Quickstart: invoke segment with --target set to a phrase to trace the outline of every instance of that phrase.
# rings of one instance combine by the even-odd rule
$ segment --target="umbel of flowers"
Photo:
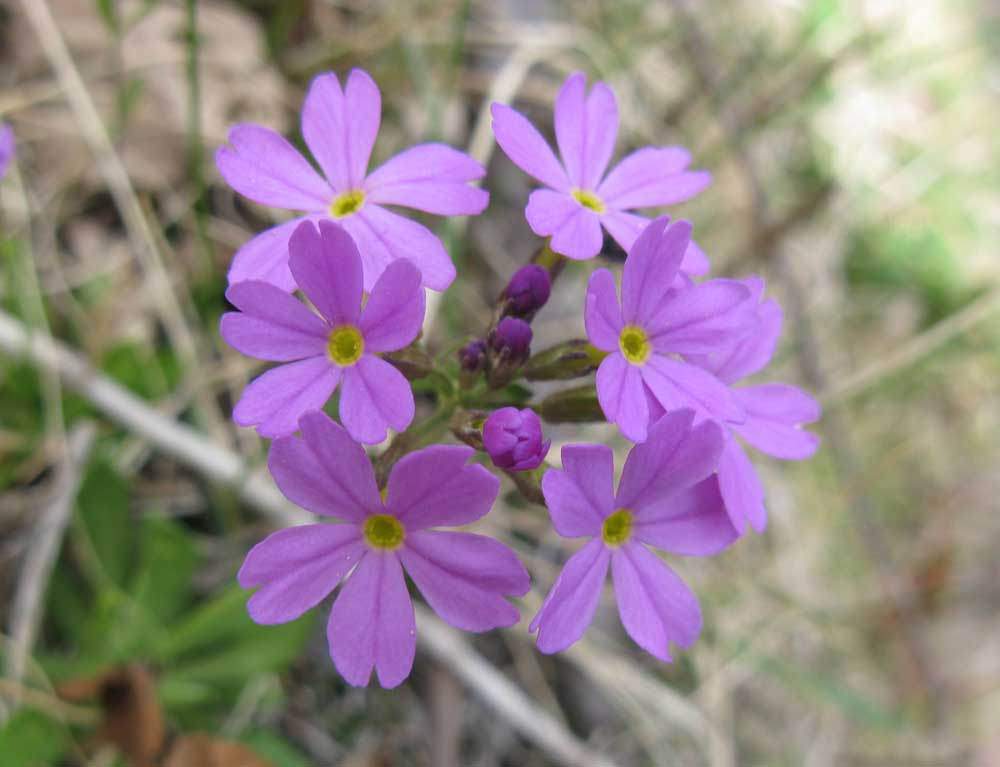
[[[366,686],[374,670],[383,687],[396,687],[410,674],[415,655],[416,629],[407,575],[433,612],[456,628],[478,632],[519,623],[521,613],[511,599],[529,591],[532,578],[511,548],[486,536],[442,529],[469,524],[491,512],[503,472],[529,501],[545,506],[559,536],[586,539],[561,570],[529,626],[542,653],[561,652],[580,638],[593,618],[609,570],[623,627],[638,645],[663,662],[696,640],[702,623],[697,597],[652,550],[685,556],[712,556],[766,523],[765,493],[744,445],[783,460],[812,456],[819,439],[801,427],[819,419],[819,405],[803,391],[783,383],[736,385],[769,364],[781,332],[782,313],[760,279],[706,279],[709,260],[691,238],[691,224],[631,212],[690,199],[710,184],[709,173],[689,170],[690,155],[680,147],[642,147],[612,165],[619,118],[613,91],[601,82],[588,91],[583,73],[569,76],[556,98],[553,122],[559,157],[533,125],[508,105],[492,104],[496,141],[511,160],[542,185],[529,196],[524,217],[543,241],[532,259],[514,274],[477,336],[435,358],[421,343],[426,289],[446,290],[457,275],[444,246],[426,226],[386,208],[399,205],[442,216],[478,214],[488,205],[488,192],[471,185],[486,173],[474,159],[444,144],[418,144],[368,172],[382,109],[378,87],[365,72],[352,70],[343,88],[335,74],[321,74],[310,86],[302,112],[302,135],[321,173],[282,136],[262,126],[236,125],[216,157],[220,172],[235,190],[258,203],[295,210],[301,215],[254,238],[235,254],[226,297],[236,310],[222,317],[220,333],[232,347],[256,359],[277,363],[247,386],[233,412],[234,421],[274,440],[267,464],[279,488],[293,503],[330,520],[275,532],[252,549],[238,575],[241,586],[257,589],[247,604],[252,619],[264,625],[293,620],[338,589],[326,630],[331,658],[349,684]],[[595,269],[581,303],[586,334],[533,353],[531,321],[548,300],[566,261],[598,258],[606,232],[628,252],[619,281],[609,269]],[[558,469],[549,464],[546,422],[611,421],[632,445],[616,490],[611,449],[599,443],[562,446]],[[525,381],[569,381],[563,389],[535,402]],[[433,413],[415,423],[414,380],[434,403]],[[384,443],[388,445],[372,460],[363,446]],[[439,444],[449,433],[462,444]]]

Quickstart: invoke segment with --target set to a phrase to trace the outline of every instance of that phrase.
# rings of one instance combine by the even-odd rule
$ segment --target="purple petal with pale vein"
[[[685,171],[678,168],[681,159],[685,168],[690,159],[686,151],[678,147],[644,148],[632,153],[620,162],[597,189],[598,196],[609,206],[622,210],[670,205],[692,198],[711,183],[711,175],[704,171]]]
[[[688,647],[694,642],[700,632],[702,620],[697,598],[685,583],[666,564],[639,543],[627,543],[614,553],[611,564],[613,580],[620,618],[627,632],[638,645],[658,659],[668,662],[672,660],[669,651],[669,643],[673,642],[682,647]]]
[[[244,589],[262,586],[249,600],[247,606],[251,618],[258,624],[277,624],[294,620],[315,606],[333,590],[350,569],[356,565],[365,549],[359,529],[355,525],[313,524],[284,529],[272,534],[252,548],[239,571],[237,578]]]
[[[637,239],[650,222],[648,218],[612,208],[608,208],[600,217],[601,224],[626,253],[631,251]]]
[[[727,383],[733,383],[741,379],[759,372],[769,363],[777,346],[781,331],[784,313],[775,300],[767,300],[757,308],[758,323],[755,329],[716,360],[709,363],[716,369],[708,368],[719,378]]]
[[[420,270],[424,286],[439,291],[446,290],[455,278],[455,267],[439,238],[423,225],[387,210],[375,204],[367,204],[358,212],[339,221],[354,239],[361,254],[364,267],[365,290],[370,291],[388,264],[397,259],[409,260]]]
[[[293,292],[297,286],[288,266],[288,241],[293,231],[304,221],[319,220],[319,217],[300,217],[261,232],[240,247],[233,258],[228,275],[228,284],[232,285],[251,280],[257,280],[270,283],[287,292]]]
[[[746,334],[754,325],[754,308],[750,292],[742,283],[733,280],[715,279],[674,291],[668,300],[664,300],[655,312],[644,319],[644,325],[654,350],[662,354],[705,354],[728,344]]]
[[[324,322],[297,299],[275,286],[264,282],[248,281],[230,287],[226,294],[227,300],[242,311],[225,313],[220,322],[220,335],[231,346],[242,353],[257,359],[276,361],[289,361],[324,354],[329,329]]]
[[[542,491],[555,529],[563,537],[597,536],[606,517],[614,511],[614,471],[612,450],[609,446],[592,444],[566,445],[561,450],[563,469],[548,469],[542,479]]]
[[[289,240],[289,266],[298,286],[331,325],[356,324],[361,310],[363,287],[362,261],[356,245],[344,228],[330,221],[322,220],[315,224],[306,222],[296,229]]]
[[[321,74],[314,79],[306,96],[302,114],[302,132],[306,142],[336,192],[341,193],[361,188],[380,122],[381,100],[377,86],[367,73],[356,69],[349,74],[345,93],[334,73]]]
[[[568,192],[570,188],[570,183],[563,168],[557,160],[548,143],[528,120],[515,110],[503,104],[493,103],[491,107],[492,125],[497,142],[506,155],[522,170],[545,185],[557,191]]]
[[[819,437],[801,428],[802,424],[812,423],[820,418],[821,412],[819,404],[810,396],[796,387],[779,383],[768,383],[759,385],[736,388],[732,392],[747,414],[745,422],[733,426],[734,430],[752,446],[774,457],[787,460],[803,460],[813,455],[820,443]]]
[[[465,465],[475,452],[469,447],[453,445],[434,445],[406,455],[394,467],[389,477],[386,504],[390,511],[405,524],[407,530],[417,530],[429,527],[464,525],[476,520],[488,513],[499,491],[499,480],[481,465]]]
[[[618,127],[618,111],[614,94],[608,86],[601,82],[596,83],[589,96],[585,96],[587,78],[581,73],[575,73],[566,80],[557,97],[554,110],[554,123],[558,146],[570,180],[573,185],[588,190],[593,190],[602,177],[614,148]]]
[[[272,439],[296,432],[300,416],[308,410],[319,409],[324,406],[340,381],[341,373],[324,354],[289,363],[273,368],[257,378],[247,386],[233,412],[233,420],[240,426],[257,426],[258,434]]]
[[[520,617],[519,611],[503,596],[509,594],[522,595],[530,589],[530,577],[512,550],[494,539],[468,533],[418,531],[407,536],[404,546],[399,551],[400,561],[432,609],[446,622],[462,630],[479,632],[516,624]]]
[[[641,369],[643,381],[666,412],[684,408],[691,408],[714,419],[731,423],[742,422],[745,418],[745,413],[736,401],[730,389],[709,373],[693,365],[653,353]]]
[[[222,176],[233,189],[248,198],[264,205],[303,211],[323,211],[330,203],[333,193],[329,186],[289,142],[279,134],[261,126],[246,124],[234,127],[229,134],[230,147],[220,147],[216,155],[216,164]]]
[[[691,275],[699,276],[707,274],[710,270],[711,266],[709,259],[701,247],[692,239],[689,243],[683,260],[680,267],[681,272]]]
[[[615,503],[616,508],[629,508],[639,515],[651,507],[660,507],[669,502],[672,495],[695,485],[715,472],[723,445],[724,437],[722,429],[710,420],[692,428],[694,412],[688,408],[666,413],[650,428],[645,442],[632,448],[625,463]]]
[[[718,472],[719,482],[727,513],[734,528],[742,534],[748,521],[760,533],[766,528],[767,514],[764,504],[765,494],[759,479],[748,457],[742,447],[734,437],[730,436],[727,440],[720,460]]]
[[[619,347],[619,338],[624,325],[621,314],[615,282],[613,275],[607,269],[599,269],[591,275],[588,285],[585,308],[585,324],[588,337],[592,344],[603,351],[616,351]]]
[[[304,414],[299,421],[302,437],[284,437],[273,442],[268,458],[268,467],[279,489],[293,503],[316,514],[342,519],[359,524],[370,514],[383,512],[383,508],[371,463],[363,448],[349,436],[346,430],[318,409]]]
[[[724,550],[738,538],[739,534],[730,521],[720,490],[718,477],[711,476],[695,485],[672,495],[666,503],[648,505],[637,515],[632,529],[634,534],[640,541],[671,553],[688,556],[712,556]]]
[[[359,324],[364,340],[365,349],[372,352],[383,352],[392,351],[405,347],[415,339],[420,331],[425,313],[425,294],[419,270],[409,261],[399,260],[390,264],[376,282],[362,312]]]
[[[374,666],[382,688],[394,688],[406,679],[412,669],[416,645],[416,627],[412,602],[407,590],[402,569],[396,554],[369,551],[344,585],[331,610],[327,630],[329,652],[335,666],[349,684],[358,687],[367,686]]]
[[[537,189],[530,194],[525,211],[526,219],[534,232],[540,236],[547,237],[558,231],[572,219],[582,207],[578,202],[567,194],[547,189]]]
[[[355,365],[344,369],[344,379],[339,406],[339,416],[345,427],[354,439],[365,444],[378,444],[386,438],[388,426],[400,433],[408,428],[414,417],[415,405],[410,385],[401,372],[384,360],[365,352]]]
[[[568,560],[529,627],[531,634],[538,630],[537,647],[541,652],[550,654],[564,650],[580,639],[592,620],[598,604],[610,560],[610,553],[600,538],[594,538]]]
[[[620,352],[612,352],[599,366],[596,377],[596,386],[599,402],[608,421],[616,423],[624,436],[635,443],[646,440],[648,421],[648,410],[640,368],[629,363]]]
[[[580,260],[591,258],[599,254],[603,243],[603,235],[598,214],[582,206],[578,206],[578,210],[554,233],[549,244],[553,251],[571,258]]]
[[[476,215],[487,206],[489,194],[484,190],[468,186],[468,182],[482,178],[485,174],[483,167],[468,155],[451,147],[441,144],[423,144],[411,148],[393,157],[373,172],[365,181],[365,189],[371,202],[408,207],[439,215]]]
[[[662,308],[664,299],[674,282],[690,238],[691,226],[689,222],[681,221],[669,223],[669,217],[661,216],[651,222],[636,241],[626,260],[622,278],[622,312],[625,323],[643,325]]]

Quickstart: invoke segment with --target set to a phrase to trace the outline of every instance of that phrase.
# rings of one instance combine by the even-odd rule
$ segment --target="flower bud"
[[[527,359],[532,338],[532,332],[529,324],[521,319],[508,317],[501,320],[490,334],[490,345],[494,352],[512,361],[522,361]]]
[[[549,423],[584,422],[598,422],[606,420],[598,399],[594,384],[587,384],[582,386],[563,390],[550,395],[542,401],[540,409],[542,417]]]
[[[564,342],[535,354],[527,361],[523,369],[524,376],[529,380],[565,380],[584,376],[596,370],[607,353],[597,349],[586,340],[578,339]]]
[[[507,314],[517,317],[532,317],[548,300],[551,290],[551,281],[547,269],[537,264],[528,264],[519,269],[512,277],[504,292],[504,296],[507,301]]]
[[[461,370],[468,373],[476,373],[484,369],[486,365],[487,345],[482,339],[476,339],[463,346],[458,352],[458,356]]]
[[[487,418],[483,427],[483,446],[497,467],[511,471],[523,471],[537,468],[543,461],[551,444],[551,440],[542,441],[543,434],[538,416],[530,409],[519,410],[513,407],[506,407],[495,411]]]

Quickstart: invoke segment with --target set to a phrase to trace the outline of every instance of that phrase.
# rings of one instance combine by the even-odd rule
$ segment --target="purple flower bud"
[[[512,277],[505,291],[505,295],[508,300],[510,313],[516,316],[530,316],[539,310],[548,300],[551,290],[551,282],[548,270],[537,264],[528,264],[519,269]]]
[[[521,319],[506,317],[499,322],[490,336],[490,345],[495,352],[500,353],[507,349],[510,360],[522,360],[527,358],[532,337],[532,332],[529,324]]]
[[[485,368],[487,348],[486,342],[481,339],[475,339],[464,346],[459,350],[458,355],[461,369],[466,372],[471,373],[479,372]]]
[[[519,410],[513,407],[506,407],[497,410],[486,419],[483,429],[483,446],[497,467],[512,471],[524,471],[537,468],[543,461],[550,447],[551,440],[542,441],[543,436],[541,424],[537,415],[530,409]]]

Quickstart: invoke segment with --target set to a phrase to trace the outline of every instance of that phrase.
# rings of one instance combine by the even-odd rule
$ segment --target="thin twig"
[[[286,526],[313,522],[313,516],[287,502],[265,474],[252,474],[241,456],[208,440],[206,436],[157,412],[145,402],[89,366],[85,360],[63,344],[48,337],[31,333],[16,319],[0,310],[0,350],[31,362],[42,370],[58,373],[66,385],[88,400],[110,418],[194,470],[219,483],[233,488],[246,503],[278,525]],[[438,661],[449,666],[474,694],[507,719],[513,728],[543,749],[554,759],[571,767],[594,767],[611,764],[596,757],[555,718],[539,709],[529,697],[424,608],[416,604],[419,646]]]
[[[94,422],[84,421],[74,426],[68,436],[66,448],[55,479],[57,490],[51,503],[39,512],[31,533],[31,538],[23,557],[23,565],[19,575],[9,622],[11,641],[7,662],[7,677],[14,682],[20,682],[24,675],[28,657],[34,644],[41,621],[43,598],[73,506],[82,475],[82,471],[96,432]]]

